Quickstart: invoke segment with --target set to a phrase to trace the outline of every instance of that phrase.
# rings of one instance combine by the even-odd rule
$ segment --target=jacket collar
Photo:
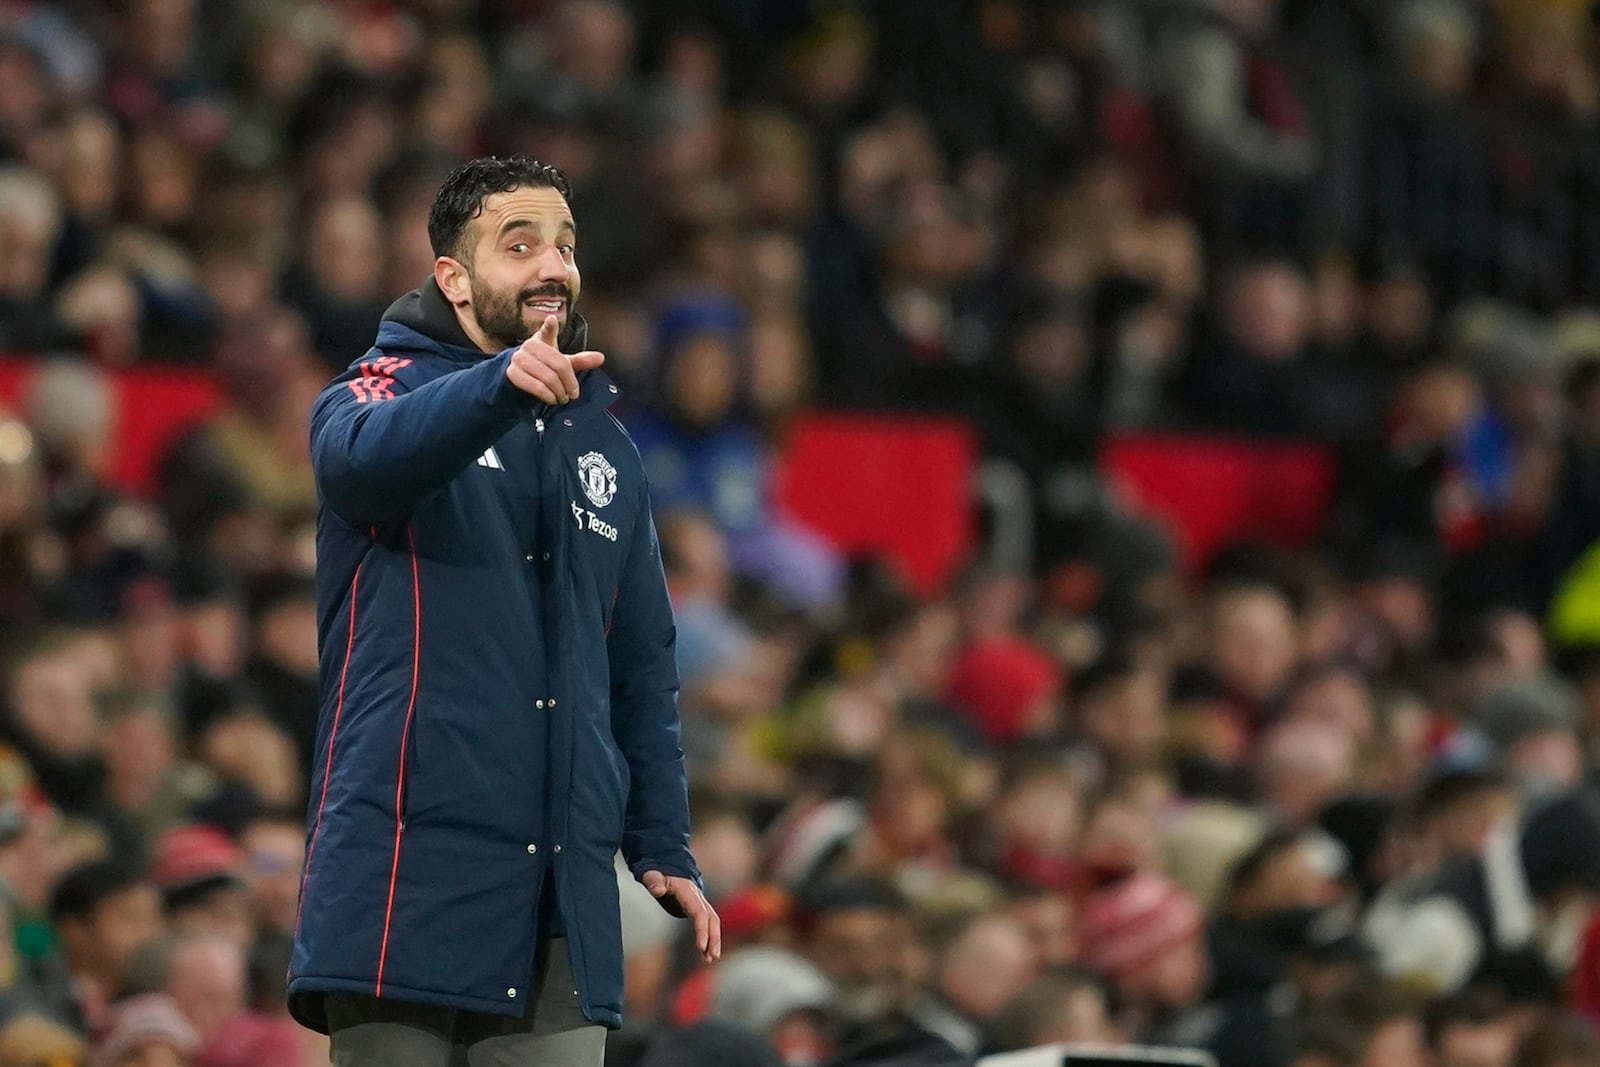
[[[400,297],[388,308],[383,317],[383,323],[394,322],[408,327],[428,339],[448,348],[469,351],[479,360],[485,355],[469,338],[461,326],[451,306],[431,276],[418,288]]]
[[[593,412],[602,412],[608,409],[621,398],[621,390],[605,372],[603,366],[582,373],[579,377],[579,398],[563,407],[585,416]]]

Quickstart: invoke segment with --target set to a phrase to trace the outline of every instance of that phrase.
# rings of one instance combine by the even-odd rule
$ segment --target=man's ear
[[[434,275],[436,283],[447,300],[454,306],[461,307],[470,303],[471,287],[467,269],[459,260],[448,256],[441,256],[436,259],[434,266]]]

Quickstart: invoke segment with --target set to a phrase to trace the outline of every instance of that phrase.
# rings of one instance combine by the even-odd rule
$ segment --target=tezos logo
[[[602,453],[590,451],[579,458],[578,463],[580,478],[585,495],[597,507],[604,507],[614,498],[617,488],[617,471]]]
[[[588,530],[615,543],[618,539],[618,532],[617,528],[606,522],[593,512],[582,508],[574,500],[570,505],[579,530]]]

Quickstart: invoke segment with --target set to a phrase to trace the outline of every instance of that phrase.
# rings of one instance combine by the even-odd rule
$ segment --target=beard
[[[567,350],[574,331],[571,293],[568,287],[557,282],[511,293],[498,293],[489,289],[475,276],[471,281],[472,306],[479,326],[486,336],[501,349],[515,348],[530,337],[542,323],[528,324],[526,302],[543,297],[559,297],[565,302],[565,312],[558,339],[558,347],[563,351]]]

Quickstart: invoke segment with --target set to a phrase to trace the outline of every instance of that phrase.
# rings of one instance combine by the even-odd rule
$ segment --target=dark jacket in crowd
[[[305,1025],[326,1031],[323,994],[341,992],[511,1016],[524,1013],[537,941],[564,933],[583,1013],[596,1024],[620,1025],[623,973],[614,854],[620,848],[635,875],[651,869],[699,881],[688,843],[688,808],[676,705],[675,632],[640,462],[628,435],[607,411],[618,392],[598,370],[583,376],[579,401],[546,409],[506,380],[509,351],[489,357],[472,347],[432,281],[390,307],[372,350],[326,388],[312,409],[311,442],[319,499],[317,590],[321,655],[320,713],[310,794],[308,858],[289,984],[290,1010]]]

